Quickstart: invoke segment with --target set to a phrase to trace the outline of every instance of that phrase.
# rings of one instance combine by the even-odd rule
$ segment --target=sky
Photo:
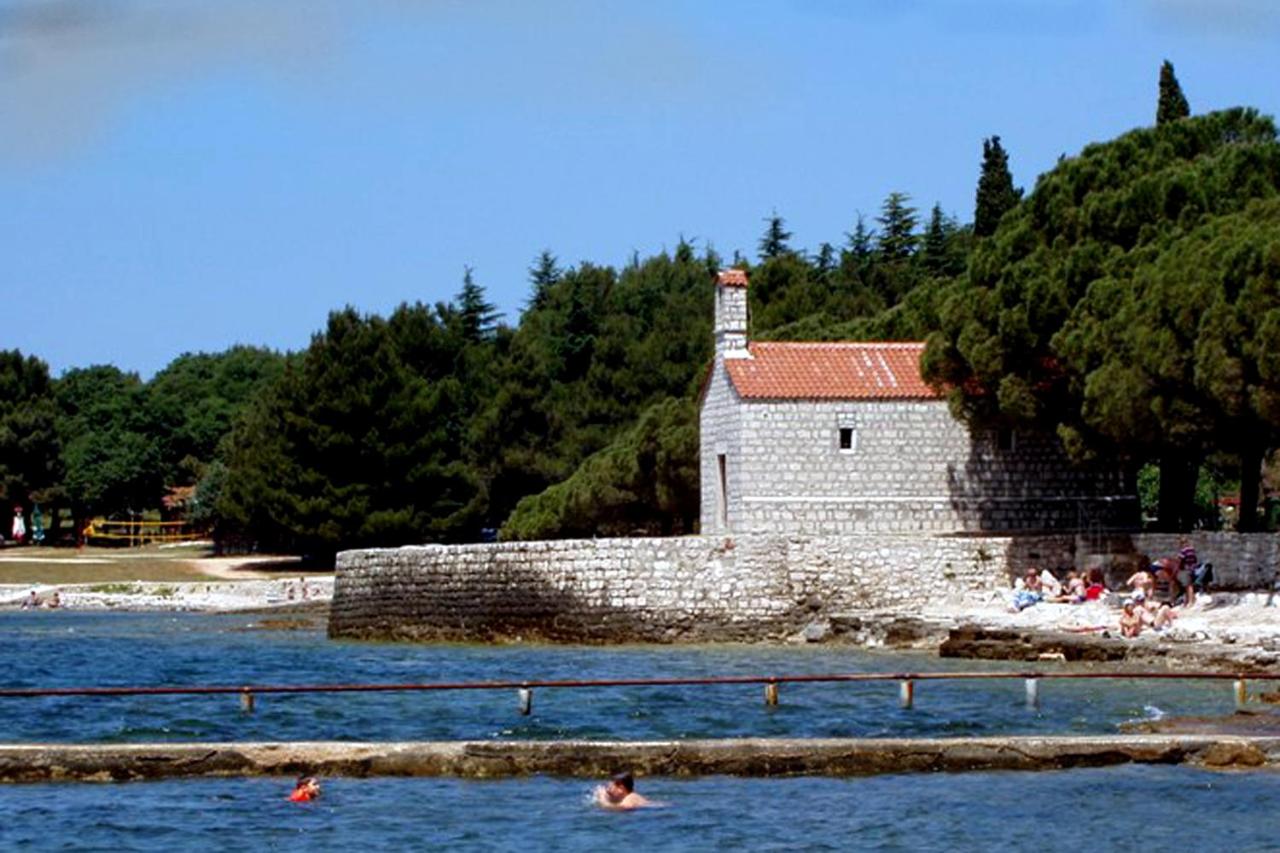
[[[512,324],[529,294],[527,269],[544,248],[569,266],[584,260],[614,265],[674,247],[682,237],[723,254],[752,253],[771,213],[783,216],[798,248],[842,243],[860,213],[872,220],[889,191],[905,191],[924,212],[935,203],[970,222],[983,138],[1000,134],[1020,187],[1086,145],[1153,122],[1159,64],[1170,58],[1195,113],[1242,104],[1280,114],[1280,4],[1265,0],[684,0],[0,0],[0,347],[42,357],[54,372],[108,362],[149,377],[179,354],[246,344],[299,350],[339,307],[384,314],[403,302],[449,300],[468,266]]]

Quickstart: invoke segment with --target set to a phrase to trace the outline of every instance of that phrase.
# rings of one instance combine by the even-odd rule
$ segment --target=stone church
[[[1007,430],[972,433],[951,415],[947,403],[921,376],[922,342],[850,342],[828,343],[754,342],[749,340],[748,279],[743,270],[722,270],[716,280],[714,363],[701,399],[701,529],[703,533],[843,534],[873,532],[957,532],[1131,529],[1137,522],[1138,500],[1119,469],[1073,467],[1055,436]]]

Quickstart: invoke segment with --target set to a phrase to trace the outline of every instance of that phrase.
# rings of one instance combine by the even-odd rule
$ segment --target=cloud
[[[1280,34],[1280,4],[1272,0],[1143,0],[1142,4],[1148,17],[1156,23],[1182,33],[1197,35],[1205,34],[1233,38],[1268,39]]]
[[[328,54],[338,36],[336,0],[259,2],[255,0],[220,0],[204,3],[193,0],[8,0],[0,0],[0,114],[6,117],[7,132],[0,139],[5,153],[29,158],[57,154],[82,143],[137,91],[176,84],[229,63],[248,63],[284,70]]]
[[[370,26],[422,36],[418,68],[408,70],[430,84],[416,88],[421,97],[483,102],[512,97],[536,100],[558,90],[599,100],[607,96],[622,103],[639,93],[675,96],[711,91],[693,84],[751,73],[745,65],[706,55],[680,21],[626,7],[606,7],[591,0],[552,0],[535,4],[505,0],[470,0],[464,4],[437,0],[0,0],[0,112],[7,129],[0,136],[0,159],[40,160],[74,151],[90,143],[132,100],[158,92],[180,91],[193,80],[229,67],[279,76],[303,86],[323,85],[324,73]],[[527,70],[518,80],[505,75],[513,60]]]

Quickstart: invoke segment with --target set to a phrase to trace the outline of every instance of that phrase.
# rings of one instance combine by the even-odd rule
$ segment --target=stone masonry
[[[1071,466],[1055,437],[1027,432],[973,434],[950,414],[947,403],[919,381],[918,362],[910,366],[922,398],[872,396],[820,400],[783,388],[778,398],[743,397],[728,370],[733,361],[754,359],[748,334],[746,274],[737,274],[716,284],[715,361],[703,392],[701,416],[701,528],[704,533],[775,533],[813,535],[876,533],[1131,529],[1137,521],[1137,498],[1117,468]],[[772,344],[772,348],[794,346],[799,354],[805,345]]]
[[[448,546],[439,545],[353,551],[340,553],[329,630],[334,637],[431,640],[542,639],[593,642],[751,641],[791,636],[809,624],[850,612],[880,610],[911,614],[921,601],[989,596],[992,589],[1008,589],[1010,578],[1032,566],[1058,570],[1103,565],[1117,584],[1139,552],[1154,556],[1176,553],[1177,539],[1159,535],[1125,536],[1102,541],[1071,534],[1001,537],[884,534],[810,537],[765,535],[569,540]],[[1214,561],[1221,588],[1268,586],[1280,563],[1280,538],[1272,534],[1198,534],[1191,539],[1203,558]]]

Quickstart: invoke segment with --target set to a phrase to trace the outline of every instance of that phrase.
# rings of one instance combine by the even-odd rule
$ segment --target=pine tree
[[[816,270],[820,275],[824,275],[834,269],[836,264],[834,247],[829,242],[823,242],[820,246],[817,256],[815,258],[814,263]]]
[[[881,215],[876,219],[880,226],[878,248],[881,258],[887,261],[905,260],[911,256],[915,250],[918,240],[915,230],[917,223],[916,209],[909,205],[910,195],[896,191],[890,193],[883,204]]]
[[[558,266],[556,257],[549,250],[544,249],[540,254],[534,265],[528,269],[532,290],[528,306],[535,309],[543,307],[546,303],[550,289],[561,279],[563,272]]]
[[[1161,67],[1159,77],[1159,95],[1156,122],[1157,126],[1188,117],[1190,113],[1189,105],[1177,79],[1171,62],[1164,60]]]
[[[793,235],[784,229],[784,220],[775,211],[772,215],[764,220],[769,224],[765,234],[759,242],[759,257],[763,261],[792,253],[788,243]]]
[[[943,276],[950,272],[950,246],[952,237],[957,229],[953,219],[944,214],[940,205],[936,202],[931,211],[931,215],[922,240],[920,256],[921,265],[929,273],[936,276]]]
[[[457,297],[458,309],[464,336],[468,341],[477,342],[489,338],[493,334],[499,314],[494,305],[486,301],[484,288],[474,281],[472,268],[465,267],[463,285]]]
[[[846,235],[848,239],[848,250],[858,261],[863,261],[869,258],[872,252],[873,232],[866,227],[864,215],[859,211],[854,231]]]
[[[987,237],[994,233],[1002,216],[1020,201],[1023,190],[1015,188],[1008,164],[1008,155],[999,142],[1001,138],[997,135],[983,140],[983,160],[977,189],[974,220],[974,232],[977,237]]]

